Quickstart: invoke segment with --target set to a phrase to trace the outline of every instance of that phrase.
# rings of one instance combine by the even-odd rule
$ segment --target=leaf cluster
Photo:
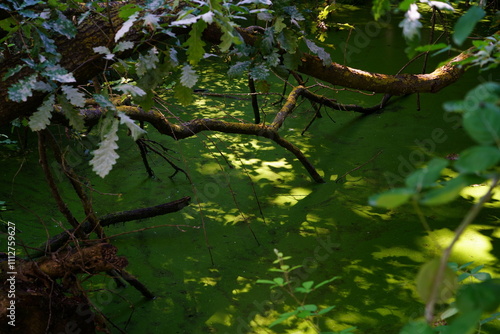
[[[493,82],[486,82],[471,90],[463,100],[446,102],[443,108],[448,112],[458,112],[463,114],[463,126],[467,134],[477,143],[458,154],[458,159],[451,165],[458,175],[442,180],[442,174],[450,164],[449,160],[441,158],[432,159],[425,168],[417,169],[405,178],[405,186],[393,189],[370,197],[369,201],[371,205],[390,209],[395,208],[406,203],[411,199],[425,205],[438,205],[447,203],[457,198],[463,189],[471,185],[485,182],[494,178],[499,172],[498,164],[500,159],[500,84]]]

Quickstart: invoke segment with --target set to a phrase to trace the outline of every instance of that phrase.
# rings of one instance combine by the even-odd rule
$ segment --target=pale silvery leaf
[[[312,40],[304,39],[308,48],[315,54],[323,61],[323,65],[326,66],[330,65],[332,61],[331,58],[330,54],[324,50],[324,48],[317,46],[314,42],[310,41]]]
[[[190,14],[184,18],[184,19],[172,22],[171,25],[172,26],[186,25],[190,25],[196,22],[201,17],[199,16],[194,16]]]
[[[111,126],[107,132],[108,133],[103,134],[103,139],[99,144],[99,148],[93,152],[93,157],[90,162],[93,167],[93,171],[98,175],[103,178],[109,173],[119,156],[116,152],[118,137],[117,133],[119,121],[113,118]]]
[[[179,64],[177,56],[177,51],[176,49],[172,47],[169,51],[170,61],[171,65],[175,67],[176,66]]]
[[[206,13],[201,15],[202,20],[209,24],[211,24],[213,22],[213,18],[214,14],[212,11],[210,11]]]
[[[94,47],[93,50],[95,53],[104,54],[106,55],[111,53],[109,49],[107,47],[103,46],[97,46],[99,47]]]
[[[192,68],[190,65],[185,65],[182,70],[182,74],[180,79],[183,86],[190,88],[192,88],[196,83],[198,79],[198,75],[196,75],[196,73]]]
[[[399,27],[403,27],[403,34],[406,38],[410,40],[420,35],[420,29],[422,25],[419,21],[421,16],[419,12],[418,13],[418,8],[416,4],[411,4],[409,10],[405,14],[405,19],[399,23]]]
[[[259,20],[262,20],[267,22],[272,21],[273,17],[274,18],[272,14],[266,11],[261,11],[259,12],[258,12],[257,16]]]
[[[148,1],[146,5],[149,10],[155,10],[163,6],[164,2],[163,0],[154,0],[152,1]]]
[[[150,13],[149,13],[145,15],[143,19],[144,21],[144,26],[147,26],[154,29],[161,28],[159,24],[160,18],[160,16]]]
[[[93,48],[94,52],[101,54],[104,54],[105,56],[104,58],[108,60],[112,60],[114,58],[114,54],[110,52],[110,51],[107,47],[103,46],[98,46],[100,47],[95,47]]]
[[[52,66],[47,66],[42,73],[43,75],[47,76],[53,80],[58,82],[65,83],[75,82],[76,80],[73,75],[73,74],[67,71],[66,69],[59,65],[50,65]]]
[[[69,86],[65,85],[61,87],[61,89],[65,95],[72,105],[79,107],[84,107],[85,105],[85,101],[86,101],[83,93],[81,92],[76,88]]]
[[[48,124],[50,124],[50,120],[52,115],[51,113],[54,107],[55,98],[53,94],[49,95],[43,103],[38,107],[37,111],[30,116],[28,124],[32,131],[39,131],[45,129]]]
[[[26,102],[28,97],[32,97],[32,92],[35,87],[36,79],[37,75],[35,74],[30,76],[23,80],[21,80],[8,88],[8,92],[10,100],[17,102],[22,102],[20,101]]]
[[[53,87],[49,84],[46,82],[41,81],[37,81],[34,83],[34,87],[33,89],[38,91],[47,92],[51,92],[53,89]]]
[[[441,10],[445,10],[454,11],[454,8],[449,4],[445,2],[438,1],[420,0],[420,2],[425,3],[427,3],[429,6],[434,7]]]
[[[130,94],[133,96],[142,96],[146,95],[146,92],[142,89],[140,87],[128,84],[123,84],[115,87],[116,89],[121,91],[126,94]]]
[[[137,74],[141,76],[145,74],[148,70],[154,69],[156,68],[156,64],[159,60],[158,56],[157,55],[158,52],[156,48],[151,48],[146,55],[140,55],[138,60],[136,63],[136,70]]]
[[[105,96],[101,94],[93,94],[93,97],[95,101],[96,102],[103,108],[108,108],[112,110],[116,110],[116,108],[114,104]]]
[[[137,141],[140,137],[146,133],[147,132],[136,124],[134,122],[129,116],[122,112],[119,112],[118,115],[120,119],[120,123],[126,125],[129,129],[134,140],[135,141]]]
[[[125,50],[130,49],[134,47],[134,43],[130,41],[121,41],[114,47],[113,52],[120,52]]]
[[[128,20],[124,22],[124,23],[122,26],[117,32],[114,39],[115,41],[116,42],[128,32],[138,18],[139,12],[136,12],[128,18]]]
[[[272,2],[269,0],[244,0],[237,3],[237,6],[240,6],[244,4],[262,4],[270,6],[272,5]]]

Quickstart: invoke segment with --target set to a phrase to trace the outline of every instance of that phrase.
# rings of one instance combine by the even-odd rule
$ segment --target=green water
[[[181,172],[171,179],[172,168],[158,157],[150,156],[156,179],[148,179],[136,146],[123,134],[120,140],[120,158],[111,174],[103,180],[92,174],[84,154],[84,144],[69,147],[67,154],[76,170],[86,176],[94,189],[93,202],[98,215],[168,202],[186,196],[192,196],[191,205],[183,210],[166,216],[121,224],[106,229],[109,236],[150,226],[171,225],[115,237],[112,242],[129,261],[128,269],[158,297],[148,302],[134,288],[117,289],[107,276],[96,276],[86,285],[93,302],[114,324],[129,333],[312,333],[302,325],[267,327],[279,314],[290,310],[291,300],[271,293],[267,285],[256,284],[255,280],[275,277],[276,273],[268,272],[275,258],[273,248],[293,257],[289,264],[304,264],[297,274],[301,280],[319,282],[337,275],[342,277],[310,295],[307,302],[323,306],[337,305],[320,323],[323,329],[332,331],[355,326],[358,333],[397,333],[406,321],[423,316],[423,305],[414,293],[413,282],[418,266],[439,253],[439,247],[446,247],[452,237],[452,232],[474,201],[474,192],[464,193],[462,198],[447,206],[423,209],[433,233],[426,232],[410,206],[387,211],[370,207],[366,201],[370,195],[398,184],[407,173],[432,157],[456,153],[471,144],[454,119],[444,117],[441,106],[444,101],[462,98],[469,89],[487,79],[487,75],[470,71],[456,84],[437,94],[420,95],[420,112],[416,106],[416,96],[398,98],[382,113],[363,117],[351,112],[323,111],[323,118],[316,120],[304,135],[299,135],[315,113],[306,100],[286,122],[280,133],[304,152],[327,182],[316,185],[292,154],[264,138],[206,132],[179,142],[157,135],[152,127],[148,127],[148,136],[170,148],[172,160],[189,173],[193,184]],[[34,151],[23,157],[2,150],[0,199],[8,202],[12,210],[1,213],[2,219],[16,222],[20,238],[29,243],[45,241],[47,229],[52,234],[59,232],[58,222],[63,220],[48,192]],[[498,210],[492,205],[485,209],[457,246],[452,258],[454,262],[484,264],[487,271],[498,277],[500,252]],[[358,38],[359,53],[352,53],[348,65],[382,73],[396,73],[406,62],[397,19],[386,23],[389,28],[369,37],[366,45]],[[250,101],[198,97],[195,108],[183,109],[167,99],[168,112],[184,121],[197,117],[220,117],[233,121],[253,121]],[[246,92],[245,80],[228,83],[224,73],[226,64],[216,64],[205,70],[200,88],[229,93]],[[382,96],[369,96],[347,91],[331,92],[341,102],[374,105]],[[80,220],[84,218],[77,199],[67,183],[60,183],[62,193]],[[279,97],[271,95],[259,98],[268,123],[278,109],[273,104]],[[356,14],[360,23],[370,23],[368,10],[361,10]],[[346,40],[347,32],[337,32],[332,41],[337,45]],[[496,321],[483,328],[486,333],[498,332],[500,323]],[[333,59],[342,63],[343,52],[336,48]],[[63,139],[67,136],[62,129],[54,131]],[[30,135],[27,140],[33,147],[36,139]],[[338,177],[362,165],[337,182]],[[428,68],[440,61],[432,58]],[[276,86],[274,92],[281,92],[283,86]],[[419,72],[421,63],[411,68]]]

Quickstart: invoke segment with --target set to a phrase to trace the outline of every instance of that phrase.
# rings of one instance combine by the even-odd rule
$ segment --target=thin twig
[[[364,163],[358,166],[353,169],[352,169],[345,173],[341,176],[336,179],[335,182],[337,183],[343,178],[352,172],[357,170],[361,168],[373,160],[384,151],[382,150],[379,151],[367,161]]]

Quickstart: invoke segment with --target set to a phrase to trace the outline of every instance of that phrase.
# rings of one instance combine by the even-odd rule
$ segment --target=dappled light
[[[439,13],[426,2],[405,2],[411,9],[384,12],[396,3],[375,0],[375,7],[327,2],[310,9],[311,2],[271,2],[266,0],[233,2],[216,1],[167,2],[176,9],[155,8],[157,1],[135,3],[109,10],[109,24],[95,8],[92,15],[109,44],[92,47],[73,41],[64,30],[57,43],[81,45],[92,56],[67,73],[65,66],[81,58],[51,55],[49,70],[30,53],[21,67],[9,66],[6,83],[31,70],[35,73],[28,93],[17,82],[1,91],[0,120],[9,120],[0,130],[0,241],[8,240],[8,222],[15,222],[16,261],[33,271],[21,272],[23,298],[31,298],[28,282],[38,284],[37,295],[49,297],[43,311],[65,299],[91,307],[95,330],[107,328],[109,333],[334,334],[396,334],[412,320],[423,319],[427,330],[439,320],[450,325],[455,318],[440,319],[459,294],[434,308],[427,306],[438,300],[431,286],[423,297],[416,284],[421,266],[441,257],[460,234],[445,263],[456,263],[455,276],[470,274],[459,286],[500,277],[499,162],[497,129],[500,133],[495,85],[464,100],[471,87],[499,78],[471,67],[478,61],[459,51],[472,43],[482,46],[478,31],[445,36],[455,44],[441,46],[434,34],[446,32]],[[488,298],[476,298],[483,318],[493,315],[476,333],[493,334],[500,330],[500,317],[481,303]],[[418,42],[403,35],[400,23],[416,7],[424,18],[401,25],[431,42],[417,53]],[[22,43],[0,46],[0,62],[8,58],[7,51],[29,46],[31,38]],[[473,114],[467,121],[459,114],[476,110],[494,112],[489,120]],[[57,42],[37,36],[35,43],[41,51]],[[7,27],[20,25],[0,17],[0,39]],[[66,2],[49,4],[54,13],[63,13]],[[100,247],[90,259],[70,257]],[[74,314],[72,306],[49,315]],[[9,109],[19,104],[19,121]],[[61,332],[42,322],[43,331]],[[487,23],[479,11],[474,23]],[[434,282],[436,270],[422,280]],[[45,313],[33,313],[33,319],[44,319]],[[9,264],[6,254],[0,272]],[[458,16],[441,8],[449,18]],[[121,55],[136,57],[125,62]],[[442,1],[436,6],[452,6]]]

